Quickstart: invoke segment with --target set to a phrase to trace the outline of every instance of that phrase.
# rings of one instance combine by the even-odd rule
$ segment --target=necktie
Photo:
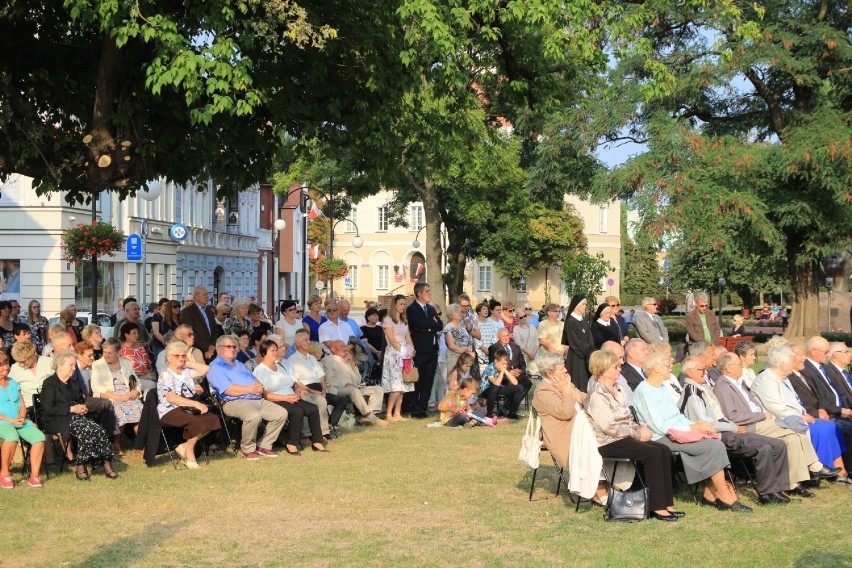
[[[839,394],[836,387],[830,377],[828,376],[826,366],[820,363],[820,370],[823,377],[831,389],[835,397],[835,401],[837,406],[842,406],[840,399]]]
[[[507,343],[505,347],[511,361],[512,353],[511,346],[508,344]]]
[[[805,412],[802,401],[794,389],[791,388],[786,382],[782,381],[782,383],[794,396],[799,404],[802,408],[802,414],[806,413]]]
[[[846,382],[849,387],[850,391],[852,391],[852,378],[849,373],[849,372],[844,370],[843,373],[844,379],[845,377]]]
[[[209,333],[211,332],[210,323],[208,317],[206,313],[206,308],[199,305],[199,309],[204,320],[206,326]]]
[[[424,304],[423,306],[423,310],[426,316],[428,317],[428,310],[427,305]]]
[[[656,318],[652,315],[650,315],[654,324],[658,331],[659,336],[662,340],[663,336],[663,331],[661,321]]]

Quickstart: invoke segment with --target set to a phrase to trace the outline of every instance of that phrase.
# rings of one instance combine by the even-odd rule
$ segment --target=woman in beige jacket
[[[112,403],[116,419],[117,430],[114,434],[113,443],[114,450],[118,456],[123,454],[120,447],[120,432],[126,424],[133,424],[136,429],[140,420],[143,405],[141,399],[141,392],[133,365],[130,361],[118,355],[120,344],[116,339],[110,338],[103,343],[103,358],[93,363],[91,375],[91,387],[93,396],[109,399]]]

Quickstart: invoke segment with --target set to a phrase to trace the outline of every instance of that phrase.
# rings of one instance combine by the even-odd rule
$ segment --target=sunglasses
[[[339,309],[337,308],[329,308],[325,310],[327,311],[325,312],[330,313],[334,313],[339,311]]]
[[[615,303],[617,304],[609,304],[610,309],[611,308],[615,308],[620,307],[620,303]]]
[[[506,311],[508,311],[508,313],[514,313],[515,311],[514,309],[510,309]]]

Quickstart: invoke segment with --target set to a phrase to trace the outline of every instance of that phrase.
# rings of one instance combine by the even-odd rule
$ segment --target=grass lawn
[[[757,507],[751,489],[740,489],[744,502],[755,507],[753,515],[740,515],[697,507],[684,489],[675,501],[688,517],[671,525],[652,520],[631,524],[605,523],[600,508],[584,505],[578,514],[563,496],[554,497],[555,477],[553,467],[541,468],[533,503],[527,500],[531,473],[516,461],[525,422],[475,430],[425,428],[425,421],[411,421],[386,428],[360,427],[345,432],[330,445],[330,454],[307,453],[252,463],[220,452],[198,471],[173,470],[165,455],[150,469],[133,453],[116,466],[122,477],[112,482],[100,475],[83,484],[67,471],[46,481],[42,491],[20,485],[0,495],[0,514],[7,535],[0,545],[0,566],[260,566],[567,566],[852,566],[852,488],[822,484],[815,499],[798,500],[786,506]]]

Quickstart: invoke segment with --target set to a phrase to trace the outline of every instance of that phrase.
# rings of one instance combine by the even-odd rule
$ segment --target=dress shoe
[[[650,518],[660,520],[666,522],[676,522],[680,518],[672,514],[666,515],[662,515],[655,512],[650,512]]]
[[[815,497],[815,494],[808,490],[798,485],[797,487],[786,492],[787,495],[800,497],[807,498],[811,498]]]
[[[820,482],[819,478],[814,480],[809,480],[801,481],[799,485],[807,489],[819,488],[820,486]]]
[[[702,496],[699,501],[700,505],[705,506],[713,507],[715,508],[719,508],[719,503],[721,502],[717,499],[712,501],[707,499],[706,497]]]
[[[681,511],[669,510],[669,514],[679,519],[685,517],[687,513]]]
[[[785,493],[774,493],[775,497],[780,500],[781,503],[786,504],[791,502],[791,499],[784,494]]]
[[[847,476],[838,476],[834,482],[840,484],[845,485],[852,485],[852,479],[851,479]]]
[[[811,479],[820,479],[829,478],[837,476],[840,472],[841,468],[837,467],[833,468],[829,468],[823,465],[822,469],[816,472],[810,472]]]
[[[735,512],[739,512],[746,513],[754,511],[749,507],[744,505],[740,502],[738,500],[733,502],[732,504],[726,504],[721,499],[717,500],[717,507],[721,510],[729,510]]]
[[[787,499],[786,501],[779,499],[777,494],[773,493],[769,493],[764,495],[760,495],[758,499],[758,504],[762,505],[777,504],[785,504],[790,501]]]
[[[508,418],[512,420],[518,420],[521,418],[520,417],[517,413],[513,412],[509,412],[511,413],[507,413],[506,418]]]

